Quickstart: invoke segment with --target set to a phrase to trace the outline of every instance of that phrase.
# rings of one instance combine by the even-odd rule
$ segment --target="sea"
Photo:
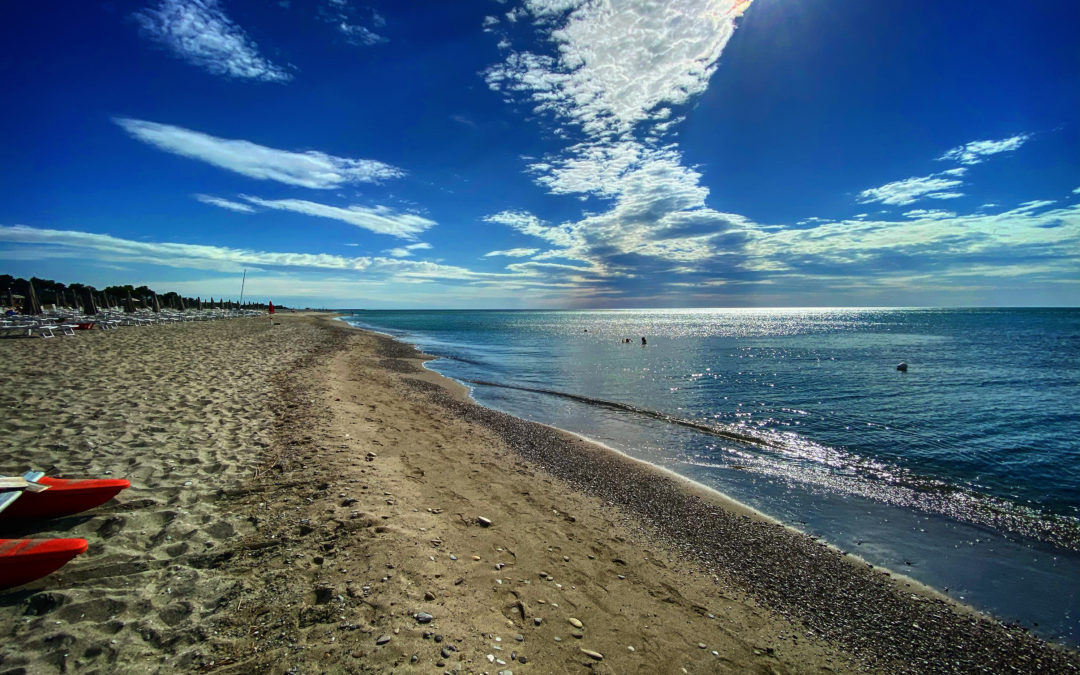
[[[345,311],[345,322],[388,334],[438,358],[425,366],[467,385],[477,403],[514,415],[571,431],[716,490],[842,550],[915,579],[1047,639],[1080,647],[1080,309],[996,308],[817,308],[542,311]]]

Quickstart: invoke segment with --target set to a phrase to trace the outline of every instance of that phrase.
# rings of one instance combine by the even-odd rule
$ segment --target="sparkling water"
[[[892,568],[1051,638],[1080,644],[1080,345],[1080,309],[755,309],[743,310],[483,311],[356,311],[345,318],[348,322],[394,335],[440,358],[428,367],[469,385],[476,401],[514,415],[568,429],[707,485],[871,562]]]

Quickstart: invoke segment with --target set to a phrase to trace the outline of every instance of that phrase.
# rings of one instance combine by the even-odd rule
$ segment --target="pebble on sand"
[[[489,527],[492,525],[492,521],[488,518],[481,516],[477,516],[477,523],[483,527]]]
[[[580,651],[587,656],[596,660],[599,661],[603,660],[604,656],[600,653],[592,650],[581,648]]]
[[[568,619],[569,623],[576,628],[583,629],[583,623],[579,620],[572,617]]]
[[[377,638],[376,643],[378,645],[382,645],[388,643],[391,639],[391,635],[382,635]]]
[[[426,624],[431,622],[434,618],[434,616],[428,613],[424,612],[419,612],[413,615],[419,624]]]

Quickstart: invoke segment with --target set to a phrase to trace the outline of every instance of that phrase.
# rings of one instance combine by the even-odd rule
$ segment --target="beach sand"
[[[895,577],[672,476],[558,430],[516,419],[471,403],[462,387],[422,368],[423,355],[383,336],[354,330],[323,315],[283,315],[273,327],[263,318],[132,328],[52,340],[0,339],[0,472],[15,474],[33,466],[55,475],[129,477],[133,487],[108,504],[77,517],[1,529],[3,536],[82,536],[91,549],[54,575],[0,595],[0,672],[491,672],[907,672],[1080,672],[1078,656],[969,611],[901,577]]]

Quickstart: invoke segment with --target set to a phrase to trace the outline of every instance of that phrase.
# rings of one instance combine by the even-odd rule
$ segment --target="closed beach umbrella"
[[[196,308],[201,311],[203,309],[202,305],[201,296],[197,296],[196,301]]]
[[[127,291],[125,304],[124,309],[125,313],[135,313],[135,308],[134,301],[131,295],[130,291]]]
[[[7,293],[7,305],[10,309],[15,307],[15,302],[12,289],[9,286]]]
[[[153,295],[153,311],[156,313],[160,313],[161,309],[157,294],[155,292]]]
[[[272,301],[269,301],[268,312],[271,315],[275,313],[275,309],[273,304]]]
[[[179,307],[180,311],[186,311],[185,303],[184,302],[183,297],[178,295],[179,303]]]
[[[86,295],[87,303],[85,309],[86,314],[91,315],[95,315],[99,312],[96,306],[93,295],[94,294],[87,290]]]
[[[28,281],[29,290],[24,305],[24,314],[33,315],[37,315],[42,313],[42,310],[32,283]]]

